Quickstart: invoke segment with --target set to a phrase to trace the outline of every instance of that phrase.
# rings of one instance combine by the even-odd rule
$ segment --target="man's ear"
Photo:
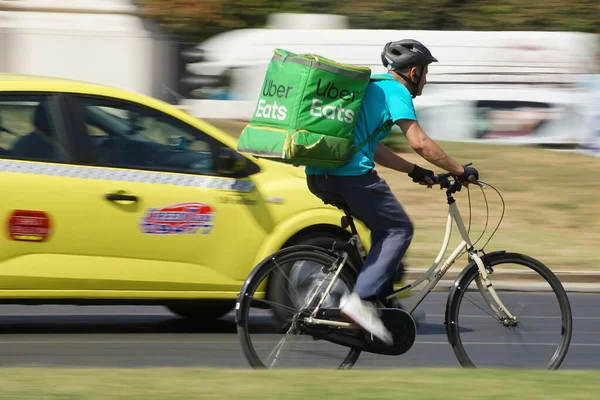
[[[420,76],[419,75],[419,70],[416,65],[410,68],[410,73],[409,77],[413,80],[413,83],[419,81]]]

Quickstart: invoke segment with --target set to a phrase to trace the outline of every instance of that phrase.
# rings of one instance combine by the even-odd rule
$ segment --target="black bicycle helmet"
[[[381,58],[384,66],[389,70],[397,73],[413,85],[412,97],[416,97],[416,92],[422,77],[424,66],[438,61],[424,45],[418,41],[413,39],[406,39],[398,41],[389,42],[385,45],[381,54]],[[416,84],[398,71],[413,65],[421,65],[421,73],[418,77]]]
[[[389,70],[397,71],[411,65],[427,65],[438,60],[434,58],[429,50],[421,43],[412,39],[406,39],[398,41],[390,42],[386,44],[381,55],[383,65]]]

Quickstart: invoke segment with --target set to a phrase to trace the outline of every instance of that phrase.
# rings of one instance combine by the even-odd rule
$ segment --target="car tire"
[[[294,307],[294,306],[285,287],[291,266],[285,266],[285,271],[281,273],[274,272],[270,277],[267,289],[267,298],[277,304],[285,305],[289,307]],[[295,245],[311,245],[331,249],[334,242],[345,242],[349,239],[340,234],[325,232],[316,232],[310,234],[301,236],[290,241],[283,247],[289,247]],[[285,321],[287,314],[280,310],[273,308],[272,311],[276,318],[278,331],[284,331],[287,327],[287,322]],[[351,263],[356,266],[356,262]]]
[[[178,304],[166,305],[166,308],[173,313],[187,319],[196,320],[212,320],[220,318],[228,314],[235,306],[235,300],[225,300],[223,301],[212,300],[208,301],[196,302],[192,304]]]

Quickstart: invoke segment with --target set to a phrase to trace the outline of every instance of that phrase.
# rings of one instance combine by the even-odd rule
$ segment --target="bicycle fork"
[[[500,299],[495,289],[492,284],[491,280],[483,262],[475,251],[469,251],[469,257],[474,260],[479,270],[479,276],[475,279],[478,289],[484,300],[501,322],[506,326],[515,326],[518,322],[517,318],[513,316]],[[464,243],[472,249],[472,245],[469,236],[455,202],[450,203],[450,216],[453,216]],[[495,306],[491,300],[485,291],[489,292],[495,304]]]
[[[486,268],[480,257],[474,252],[469,255],[475,262],[479,270],[479,275],[476,279],[476,284],[480,293],[484,300],[490,308],[496,315],[501,322],[506,326],[516,326],[518,319],[514,316],[511,313],[503,303],[499,297],[492,283]],[[491,295],[492,299],[490,299],[487,293]],[[493,304],[494,301],[497,304]]]

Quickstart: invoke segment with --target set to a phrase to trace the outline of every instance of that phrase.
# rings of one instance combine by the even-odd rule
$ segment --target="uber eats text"
[[[276,101],[269,103],[264,99],[260,99],[256,111],[256,117],[259,117],[275,119],[282,121],[287,118],[287,107],[278,105]],[[275,84],[272,79],[265,82],[262,89],[262,97],[279,98],[288,98],[289,93],[294,88],[291,86],[281,85],[276,83]]]
[[[311,116],[320,117],[322,116],[328,119],[337,119],[338,121],[350,124],[354,121],[354,111],[345,109],[342,104],[322,106],[323,100],[317,98],[313,98],[310,113]],[[341,89],[335,86],[335,82],[329,81],[325,84],[320,78],[317,84],[317,88],[315,93],[317,97],[325,98],[333,101],[340,99],[353,102],[359,91],[350,91],[346,89]]]
[[[316,117],[323,117],[332,120],[336,120],[350,124],[354,122],[355,115],[353,110],[346,110],[342,104],[323,106],[324,102],[322,99],[331,100],[335,101],[340,99],[353,102],[359,93],[357,90],[351,91],[347,89],[339,88],[335,85],[335,82],[318,79],[315,96],[312,100],[310,110],[310,115]],[[270,79],[263,84],[262,91],[262,97],[273,98],[273,102],[270,102],[263,98],[259,99],[255,115],[257,117],[268,118],[282,121],[286,119],[288,110],[286,106],[278,104],[275,98],[280,99],[287,99],[291,92],[293,96],[293,86],[279,84]]]

